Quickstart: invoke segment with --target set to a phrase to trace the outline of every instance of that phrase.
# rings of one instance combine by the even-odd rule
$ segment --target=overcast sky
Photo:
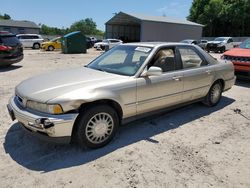
[[[165,15],[168,17],[183,19],[187,17],[189,13],[189,9],[192,3],[192,0],[177,0],[179,1],[168,0],[104,0],[106,1],[98,0],[52,0],[1,0],[0,7],[0,14],[8,13],[13,19],[18,20],[28,20],[36,22],[37,24],[41,23],[50,26],[58,27],[60,28],[65,27],[69,27],[72,23],[81,19],[91,18],[97,23],[97,28],[104,31],[105,29],[105,24],[114,14],[121,11],[129,13],[142,13],[140,14],[159,16]]]

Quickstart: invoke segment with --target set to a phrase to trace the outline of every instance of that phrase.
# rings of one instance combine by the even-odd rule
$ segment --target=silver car
[[[193,45],[176,43],[132,43],[130,44],[122,44],[113,48],[100,56],[84,67],[56,72],[42,75],[31,78],[20,83],[15,90],[15,94],[10,100],[7,106],[12,119],[17,119],[25,130],[38,137],[56,142],[64,142],[76,141],[82,146],[93,148],[101,147],[107,144],[114,136],[120,124],[126,122],[163,110],[193,101],[201,101],[208,106],[215,106],[220,100],[222,92],[231,88],[235,82],[234,70],[231,62],[223,61],[219,62],[200,48]]]

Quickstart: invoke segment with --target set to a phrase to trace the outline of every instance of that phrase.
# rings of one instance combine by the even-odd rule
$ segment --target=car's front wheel
[[[112,139],[114,137],[119,125],[119,120],[118,116],[116,112],[112,107],[105,105],[94,105],[96,106],[92,106],[86,110],[82,111],[79,115],[79,117],[76,126],[76,131],[73,136],[76,138],[73,138],[77,141],[80,146],[91,148],[97,148],[102,147],[109,143]]]
[[[205,105],[210,106],[214,106],[218,104],[221,98],[222,92],[222,88],[223,90],[221,82],[215,82],[211,87],[203,102]]]
[[[50,45],[48,48],[49,51],[54,51],[54,47]]]

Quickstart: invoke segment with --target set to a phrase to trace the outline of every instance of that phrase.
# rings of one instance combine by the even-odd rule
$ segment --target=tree
[[[0,13],[0,19],[9,20],[11,19],[10,15],[6,14],[2,15]]]
[[[44,24],[41,24],[41,34],[50,35],[64,35],[70,32],[77,31],[81,31],[83,34],[88,35],[94,35],[103,36],[104,34],[104,33],[96,28],[96,23],[90,18],[85,18],[87,19],[83,19],[74,23],[69,28],[63,29],[65,28],[60,29],[56,27],[50,27]]]
[[[224,35],[237,36],[245,36],[249,35],[250,31],[250,16],[249,12],[250,8],[250,0],[194,0],[190,9],[190,13],[187,19],[191,21],[199,23],[205,25],[204,32],[205,36],[220,36]]]
[[[88,35],[95,34],[97,31],[96,27],[96,23],[90,18],[86,18],[86,19],[83,20],[83,19],[72,24],[70,28],[71,31],[81,31],[83,34]]]

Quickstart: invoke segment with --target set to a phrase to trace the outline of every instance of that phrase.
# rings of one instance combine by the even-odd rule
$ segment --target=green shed
[[[85,53],[87,52],[86,38],[80,31],[77,31],[69,33],[64,36],[63,35],[62,42],[62,53],[67,54]]]

